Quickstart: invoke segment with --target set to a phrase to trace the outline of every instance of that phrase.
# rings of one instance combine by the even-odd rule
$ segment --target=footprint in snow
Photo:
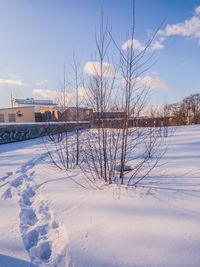
[[[35,213],[33,209],[29,208],[22,208],[21,212],[20,213],[21,224],[27,226],[31,226],[35,225],[38,220]]]
[[[49,230],[49,225],[47,224],[43,224],[45,225],[41,225],[37,227],[37,230],[43,238],[46,236]]]
[[[29,176],[32,177],[35,173],[35,171],[34,171],[30,173]]]
[[[25,234],[23,238],[24,245],[26,249],[27,250],[28,250],[33,247],[37,245],[39,237],[39,234],[37,230],[35,229],[34,229],[30,231]]]
[[[28,176],[24,174],[22,175],[21,175],[15,179],[11,182],[10,181],[10,185],[16,188],[20,186],[21,185],[22,185],[24,179],[27,179],[28,177]]]
[[[37,263],[41,263],[42,260],[43,262],[49,260],[51,256],[52,252],[51,245],[48,241],[40,243],[37,247],[33,247],[30,249],[31,257],[34,261],[37,265]]]
[[[11,188],[9,188],[2,194],[2,198],[5,199],[12,198]]]
[[[7,172],[6,175],[0,178],[0,182],[5,180],[10,177],[13,173],[14,172]]]

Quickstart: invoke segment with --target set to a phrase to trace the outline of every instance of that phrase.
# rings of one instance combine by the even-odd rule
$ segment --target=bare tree
[[[157,131],[138,128],[129,128],[129,116],[139,116],[146,103],[149,87],[143,84],[141,76],[149,69],[150,65],[146,66],[150,61],[151,57],[145,58],[145,54],[155,37],[155,33],[141,52],[136,53],[133,44],[127,47],[126,51],[122,50],[116,43],[110,31],[108,31],[108,26],[104,22],[102,13],[102,20],[99,33],[99,38],[96,37],[96,41],[98,60],[98,64],[94,63],[94,73],[90,80],[89,87],[91,94],[90,102],[98,114],[97,122],[97,131],[88,133],[88,143],[83,150],[84,155],[81,163],[81,167],[84,172],[90,174],[93,180],[103,178],[105,182],[111,183],[119,178],[121,184],[124,184],[124,178],[125,174],[129,177],[127,181],[129,185],[138,175],[144,178],[149,172],[152,167],[152,156],[155,152],[158,142],[158,136]],[[117,87],[122,90],[119,94],[121,99],[120,104],[115,110],[119,110],[123,112],[124,116],[122,119],[116,118],[117,123],[113,125],[113,121],[109,121],[108,114],[109,105],[111,105],[113,99],[112,97],[115,86],[116,76],[119,75],[118,71],[121,73],[121,85]],[[111,79],[105,75],[105,65],[109,65],[107,53],[111,40],[120,55],[119,69]],[[133,41],[135,32],[134,15],[133,9],[133,22],[130,37]],[[134,166],[128,166],[127,163],[134,161]],[[159,153],[157,160],[161,155]],[[104,90],[108,88],[109,86],[109,90]],[[107,61],[105,64],[105,58]]]
[[[189,104],[189,109],[191,112],[193,116],[193,120],[195,124],[200,123],[200,94],[193,94],[191,95],[187,98],[183,100],[183,102],[188,104],[187,106],[187,108]]]
[[[66,96],[67,88],[66,71],[66,63],[64,63],[63,68],[63,74],[62,79],[59,84],[59,87],[57,95],[57,102],[59,106],[59,111],[62,113],[66,110],[67,102],[69,102],[69,101]]]
[[[98,154],[99,168],[97,175],[98,177],[100,173],[100,175],[105,181],[111,183],[110,175],[109,174],[111,166],[108,166],[109,162],[108,157],[107,145],[108,131],[105,126],[105,112],[108,111],[111,99],[110,99],[114,84],[116,76],[116,70],[113,66],[109,61],[107,54],[111,39],[108,33],[108,24],[104,22],[103,15],[102,11],[102,16],[101,23],[99,31],[99,37],[96,33],[95,37],[97,50],[97,55],[95,59],[92,64],[93,71],[93,75],[90,77],[87,88],[90,93],[89,104],[97,114],[97,121],[98,125],[97,134],[97,147],[91,147],[90,140],[88,148],[91,153],[93,148]],[[88,140],[90,139],[88,135]],[[109,69],[112,67],[112,70]],[[105,64],[105,60],[107,61]],[[86,150],[84,150],[86,154]]]
[[[73,54],[72,71],[73,69],[74,83],[75,83],[73,87],[75,87],[75,98],[76,114],[76,118],[77,126],[80,118],[79,115],[79,91],[80,73],[80,63],[77,59],[76,55],[74,54]],[[80,133],[78,127],[76,130],[76,165],[80,164],[79,163],[79,153],[80,155],[79,139]]]
[[[135,32],[135,17],[134,2],[133,5],[133,14],[132,25],[130,34],[127,39],[131,38],[130,39],[131,45],[127,46],[125,51],[118,47],[113,38],[112,39],[114,43],[120,54],[120,64],[121,74],[124,80],[125,84],[123,90],[124,95],[123,100],[124,98],[123,108],[126,115],[122,131],[121,154],[121,166],[120,173],[121,183],[124,184],[124,175],[127,158],[128,137],[130,133],[129,126],[129,117],[131,113],[134,116],[138,117],[145,106],[149,90],[149,86],[141,85],[142,80],[142,76],[150,67],[149,63],[151,59],[151,56],[145,57],[147,51],[155,37],[157,32],[160,26],[156,31],[146,45],[143,50],[138,53],[136,53],[133,43]]]
[[[71,136],[69,143],[68,134],[64,140],[62,137],[52,140],[56,147],[56,159],[52,158],[54,165],[67,171],[74,163],[74,150],[76,155],[76,165],[79,165],[86,177],[89,184],[94,185],[97,180],[103,179],[104,182],[110,184],[114,182],[129,185],[136,185],[146,177],[157,164],[162,155],[158,150],[161,140],[159,137],[157,129],[137,127],[130,128],[130,116],[134,118],[139,116],[144,108],[148,98],[149,86],[144,84],[142,80],[142,75],[151,67],[151,55],[146,57],[146,53],[155,37],[156,32],[148,42],[143,50],[138,52],[134,49],[133,42],[135,32],[134,11],[133,7],[133,18],[131,32],[129,37],[131,41],[131,45],[124,50],[117,45],[108,27],[108,23],[104,22],[103,11],[102,14],[99,33],[95,35],[97,54],[91,62],[93,73],[84,84],[88,93],[88,106],[93,108],[95,117],[93,124],[95,128],[84,132],[80,136],[78,130],[75,138],[76,142],[73,142]],[[76,122],[78,122],[79,116],[79,66],[78,62],[74,58],[73,65],[76,100]],[[119,62],[117,67],[109,59],[109,50],[112,43],[119,54]],[[116,112],[112,113],[114,103]],[[118,94],[119,102],[115,99]]]
[[[182,101],[168,105],[167,106],[168,109],[171,117],[172,117],[172,121],[174,125],[182,125],[194,123],[195,124],[200,123],[200,94],[191,94],[191,95],[183,99]]]
[[[63,75],[63,79],[60,83],[60,89],[58,93],[58,99],[59,109],[61,113],[60,118],[59,118],[62,122],[61,126],[58,126],[58,130],[56,134],[49,132],[49,139],[51,143],[55,146],[56,153],[49,153],[51,159],[53,164],[58,167],[59,165],[59,169],[64,169],[66,172],[69,168],[73,168],[76,165],[78,165],[79,159],[79,136],[80,134],[78,125],[79,119],[79,74],[80,76],[79,70],[80,64],[77,59],[75,55],[73,55],[73,59],[71,64],[73,80],[72,82],[66,79],[66,64],[64,64]],[[66,112],[69,107],[68,104],[73,102],[72,93],[68,90],[72,87],[75,92],[75,98],[74,96],[75,101],[76,111],[76,121],[77,125],[76,126],[75,131],[76,139],[69,135],[69,131],[66,124],[68,120]],[[61,163],[55,163],[59,161]]]

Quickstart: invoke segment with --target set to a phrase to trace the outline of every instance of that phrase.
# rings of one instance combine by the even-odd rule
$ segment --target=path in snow
[[[70,265],[69,260],[68,251],[66,245],[68,239],[67,234],[64,228],[54,217],[53,213],[49,207],[48,202],[43,199],[40,193],[39,188],[35,180],[35,173],[33,169],[35,167],[47,157],[47,153],[45,153],[33,160],[30,160],[14,173],[8,171],[4,176],[0,178],[0,182],[3,182],[0,187],[7,185],[9,186],[2,196],[4,199],[11,198],[16,194],[18,195],[20,210],[20,226],[21,234],[24,245],[30,256],[32,264],[36,264],[39,266],[58,266],[62,267]]]

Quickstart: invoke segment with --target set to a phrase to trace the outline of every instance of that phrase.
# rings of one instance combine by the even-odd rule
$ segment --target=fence
[[[73,122],[52,122],[48,123],[17,123],[11,124],[13,123],[6,124],[4,123],[0,124],[0,144],[2,144],[26,140],[43,136],[50,134],[54,134],[65,131],[72,131],[78,129],[83,129],[90,128],[90,122],[77,122],[79,123]]]

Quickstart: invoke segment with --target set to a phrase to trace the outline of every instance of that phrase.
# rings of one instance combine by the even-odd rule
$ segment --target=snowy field
[[[200,267],[200,125],[177,127],[174,135],[167,137],[168,149],[158,168],[154,169],[150,176],[141,183],[137,188],[127,189],[116,185],[106,186],[101,190],[85,189],[79,186],[71,179],[81,179],[82,173],[75,169],[67,175],[51,166],[46,149],[40,139],[31,140],[10,144],[0,145],[0,267],[56,266],[93,267],[103,266],[112,267],[134,266],[143,267],[151,266],[168,267]]]

